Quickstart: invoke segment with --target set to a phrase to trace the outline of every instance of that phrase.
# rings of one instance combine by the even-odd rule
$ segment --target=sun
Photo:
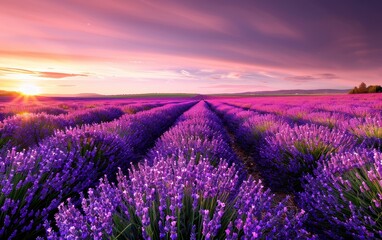
[[[31,84],[25,84],[19,87],[19,91],[24,95],[30,96],[34,96],[40,94],[41,92],[41,88],[35,85]]]

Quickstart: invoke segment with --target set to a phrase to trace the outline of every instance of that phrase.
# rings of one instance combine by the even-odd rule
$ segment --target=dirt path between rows
[[[255,161],[251,155],[251,154],[243,150],[237,143],[236,138],[234,135],[226,125],[224,123],[224,126],[230,138],[231,147],[237,155],[239,159],[243,162],[245,168],[248,174],[257,180],[261,180],[264,186],[264,182],[262,179],[260,172],[257,167]],[[272,192],[274,195],[274,204],[276,204],[282,201],[288,194],[280,192]],[[287,205],[288,207],[297,208],[297,206],[294,200],[294,196],[289,194],[290,198]]]

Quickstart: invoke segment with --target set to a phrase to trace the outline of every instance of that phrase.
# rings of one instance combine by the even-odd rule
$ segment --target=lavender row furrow
[[[14,149],[8,152],[5,157],[0,157],[0,178],[1,183],[0,202],[1,211],[0,218],[0,238],[9,239],[32,238],[41,233],[43,223],[56,212],[59,204],[67,198],[76,197],[78,193],[95,185],[99,178],[105,175],[115,175],[118,166],[126,170],[132,161],[136,161],[165,130],[173,124],[177,117],[195,103],[183,103],[185,104],[170,105],[129,116],[127,115],[113,122],[96,125],[88,125],[56,131],[55,135],[42,141],[40,146],[19,152]]]
[[[155,146],[149,153],[150,159],[153,159],[157,156],[175,156],[179,154],[194,154],[198,159],[207,158],[211,161],[211,164],[218,165],[220,159],[224,159],[231,163],[236,163],[238,166],[240,163],[236,155],[232,150],[229,144],[229,138],[227,133],[224,129],[223,125],[219,118],[210,110],[205,102],[201,102],[182,115],[174,126],[168,131],[156,142]]]
[[[0,151],[15,147],[19,150],[26,149],[38,145],[46,137],[53,135],[54,131],[87,124],[98,124],[104,122],[109,122],[119,118],[125,114],[124,109],[113,107],[102,108],[88,109],[80,111],[76,111],[66,115],[60,115],[56,116],[45,113],[39,113],[35,114],[29,113],[20,114],[4,120],[0,123]],[[129,107],[126,113],[134,114],[140,111],[146,110],[163,105],[164,104],[137,104]]]
[[[270,166],[261,161],[260,154],[261,147],[265,144],[265,137],[268,135],[272,135],[277,132],[278,129],[290,124],[283,118],[275,115],[267,114],[261,114],[250,111],[246,111],[240,108],[229,105],[219,102],[209,102],[211,107],[223,120],[229,129],[233,134],[237,143],[255,162],[257,168],[260,172],[262,178],[268,186],[275,190],[279,190],[280,187],[277,183],[279,179],[272,179],[273,173],[277,170],[272,166]]]
[[[19,141],[32,142],[22,152],[11,134],[0,139],[0,195],[0,239],[32,239],[38,236],[44,239],[306,239],[382,239],[382,135],[381,95],[293,97],[237,98],[208,97],[208,101],[193,102],[161,100],[136,99],[132,102],[104,100],[104,107],[113,107],[128,113],[113,121],[56,129],[54,121],[41,120],[41,128],[25,125],[25,133],[21,127]],[[74,114],[77,102],[73,106],[59,107],[68,111],[67,116]],[[97,107],[100,102],[83,102],[86,109]],[[55,129],[48,137],[40,139],[38,133]],[[261,174],[247,177],[251,167]],[[78,116],[78,121],[89,121],[87,115]],[[43,109],[59,114],[59,109]],[[158,107],[148,111],[136,112],[150,107]],[[39,110],[35,104],[32,109]],[[17,131],[17,127],[8,131]]]
[[[55,116],[44,113],[33,114],[27,113],[13,116],[4,120],[0,123],[0,137],[1,141],[0,146],[8,145],[12,147],[15,147],[20,150],[38,145],[46,137],[53,135],[54,131],[59,129],[63,129],[67,127],[73,127],[77,125],[89,124],[105,122],[114,120],[120,117],[124,114],[122,110],[118,108],[112,108],[104,108],[94,109],[78,112],[72,114]]]
[[[359,114],[352,114],[347,113],[343,114],[343,113],[331,111],[332,112],[324,111],[313,111],[309,112],[305,110],[306,114],[302,114],[299,118],[299,121],[307,124],[311,123],[328,127],[331,129],[338,129],[342,131],[346,131],[356,137],[358,142],[366,147],[370,148],[374,148],[382,152],[382,115],[380,110],[374,109],[369,107],[367,108],[359,109],[362,107],[351,107],[351,109]],[[301,110],[300,112],[297,114],[301,114]]]
[[[371,108],[358,109],[361,113],[354,116],[340,113],[332,126],[323,124],[317,125],[308,122],[298,125],[289,124],[297,121],[290,121],[287,125],[276,124],[275,129],[262,135],[260,143],[256,129],[262,128],[261,122],[254,120],[251,115],[259,115],[265,118],[263,114],[230,108],[217,102],[214,106],[224,119],[229,121],[228,126],[236,130],[243,129],[250,136],[246,142],[258,149],[258,162],[275,174],[272,179],[267,173],[265,177],[270,179],[271,183],[277,183],[280,190],[294,192],[297,205],[309,214],[305,225],[309,231],[316,233],[318,238],[327,239],[378,239],[382,237],[381,203],[382,199],[382,168],[381,164],[382,158],[380,145],[381,137],[381,118],[379,112]],[[291,119],[290,114],[299,114],[303,111],[308,112],[297,119],[307,119],[306,116],[314,116],[320,120],[314,119],[316,123],[323,121],[332,121],[328,118],[335,116],[336,112],[311,112],[303,107],[297,111],[279,106],[280,113],[272,115]],[[254,127],[242,128],[248,124]],[[276,182],[277,178],[282,181]],[[251,109],[246,104],[246,108]]]
[[[69,201],[59,206],[59,212],[55,217],[59,231],[55,232],[49,224],[45,225],[49,239],[73,238],[90,239],[115,238],[128,239],[297,239],[313,237],[301,227],[306,217],[304,212],[286,207],[287,198],[274,206],[272,194],[262,186],[261,181],[256,181],[251,177],[246,180],[241,180],[241,171],[232,160],[233,151],[229,146],[221,123],[204,102],[201,102],[180,117],[176,125],[163,135],[148,155],[147,161],[130,170],[127,178],[120,170],[117,175],[117,185],[110,184],[106,178],[102,179],[98,187],[88,191],[88,197],[82,196],[81,210],[77,208]],[[227,149],[222,153],[210,150],[215,139]],[[208,156],[200,155],[202,151],[209,152]],[[186,142],[182,140],[185,136],[190,139]],[[228,161],[221,157],[229,157]],[[201,151],[195,151],[195,147]]]
[[[380,94],[370,94],[366,95],[362,95],[356,96],[352,95],[330,96],[317,96],[295,97],[291,96],[287,97],[260,98],[254,99],[247,98],[239,99],[235,99],[228,101],[230,104],[249,109],[271,113],[275,113],[283,116],[304,115],[311,112],[322,111],[343,114],[348,118],[357,117],[364,117],[381,113],[381,98]]]
[[[310,124],[321,125],[333,129],[338,129],[342,131],[346,131],[353,135],[357,138],[358,142],[363,144],[367,147],[374,148],[382,152],[382,113],[380,109],[375,109],[371,107],[357,106],[347,106],[348,111],[344,112],[331,110],[332,111],[318,109],[314,107],[309,108],[301,106],[297,107],[293,107],[276,105],[269,106],[265,108],[263,106],[256,104],[250,106],[238,104],[232,104],[230,105],[240,107],[254,111],[278,115],[289,119],[296,124],[301,125]]]
[[[227,109],[223,110],[218,106],[214,108],[221,113],[222,117],[231,122],[231,126],[237,138],[243,147],[252,152],[253,158],[256,159],[263,177],[266,181],[274,190],[288,192],[293,192],[300,191],[302,178],[316,169],[319,162],[328,160],[332,153],[348,151],[354,148],[357,144],[356,138],[344,131],[329,128],[312,124],[297,125],[293,125],[282,118],[274,115],[264,114],[259,114],[255,112],[249,111],[243,116],[241,109]],[[232,123],[237,123],[233,127]]]

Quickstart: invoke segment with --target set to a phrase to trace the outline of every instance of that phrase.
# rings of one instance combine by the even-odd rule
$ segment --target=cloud
[[[308,75],[303,75],[289,76],[284,78],[285,80],[293,82],[302,83],[314,81],[327,80],[333,80],[338,79],[340,78],[336,75],[331,73],[322,73],[324,74]]]
[[[81,74],[68,73],[58,72],[53,72],[37,71],[27,70],[29,69],[14,68],[0,67],[0,76],[10,75],[10,76],[14,74],[22,74],[34,76],[42,78],[52,78],[57,79],[73,77],[81,77],[88,76],[88,74],[81,73]]]
[[[241,78],[243,74],[235,72],[230,72],[226,73],[220,72],[222,73],[217,73],[211,74],[209,75],[209,79],[217,80],[222,79],[236,80]]]
[[[60,87],[74,87],[77,85],[71,84],[61,84],[56,86]]]
[[[236,72],[232,72],[228,73],[225,77],[229,79],[239,79],[241,76],[241,74]]]
[[[337,79],[340,77],[336,75],[331,73],[325,73],[323,74],[322,74],[317,75],[323,79]]]
[[[192,77],[191,73],[190,72],[185,70],[182,70],[180,71],[183,76],[188,77]]]
[[[36,72],[28,70],[24,69],[16,68],[4,68],[0,67],[0,75],[17,74],[33,74]]]
[[[81,77],[88,76],[88,74],[73,74],[57,72],[39,72],[38,76],[40,77],[47,78],[54,78],[58,79],[72,77]]]
[[[212,85],[203,87],[204,88],[222,89],[224,89],[234,91],[255,91],[270,90],[274,90],[274,88],[265,85],[251,84],[216,84]]]

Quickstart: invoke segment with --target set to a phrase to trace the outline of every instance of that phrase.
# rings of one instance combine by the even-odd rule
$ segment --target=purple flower
[[[380,192],[382,180],[382,176],[379,171],[382,163],[382,153],[375,151],[371,151],[364,149],[358,149],[357,151],[341,153],[333,156],[330,161],[323,163],[316,171],[314,176],[308,176],[305,178],[307,183],[303,186],[305,191],[299,195],[299,203],[311,216],[310,223],[335,238],[346,238],[352,236],[356,238],[378,238],[382,237],[381,233],[380,206],[381,196]]]
[[[328,160],[331,153],[338,153],[350,150],[354,148],[356,144],[355,138],[345,132],[337,130],[331,130],[323,126],[311,125],[301,125],[303,126],[288,127],[286,126],[280,127],[276,134],[267,136],[264,143],[261,148],[260,153],[262,160],[262,164],[269,167],[266,177],[274,186],[285,187],[290,191],[298,191],[301,189],[300,182],[301,178],[305,175],[313,172],[319,162]]]
[[[117,195],[121,197],[121,201],[113,213],[114,232],[109,237],[122,236],[126,238],[142,238],[147,239],[170,238],[190,238],[195,239],[204,238],[208,239],[217,238],[234,238],[240,236],[251,239],[254,235],[253,228],[260,238],[274,237],[285,238],[301,238],[308,235],[301,226],[305,218],[303,212],[298,212],[286,207],[286,200],[273,207],[273,197],[269,190],[265,190],[260,182],[255,181],[251,178],[243,182],[240,178],[242,171],[235,163],[230,163],[223,158],[216,165],[207,158],[201,158],[190,149],[185,148],[174,152],[170,157],[168,153],[161,155],[159,150],[155,152],[152,159],[142,162],[128,170],[128,178],[120,169],[117,176]],[[206,105],[202,103],[197,105],[179,119],[178,125],[188,121],[195,123],[200,117],[203,131],[209,132],[215,125],[202,118],[214,118],[208,110]],[[91,218],[93,210],[85,205],[83,219],[90,219],[92,223],[103,218]],[[213,138],[221,136],[218,131],[210,136]],[[198,132],[189,131],[189,136],[195,136]],[[107,198],[98,202],[110,202]],[[222,136],[225,132],[220,129]],[[89,196],[95,195],[92,191]],[[187,151],[187,155],[181,151]],[[223,142],[226,138],[222,137]]]

